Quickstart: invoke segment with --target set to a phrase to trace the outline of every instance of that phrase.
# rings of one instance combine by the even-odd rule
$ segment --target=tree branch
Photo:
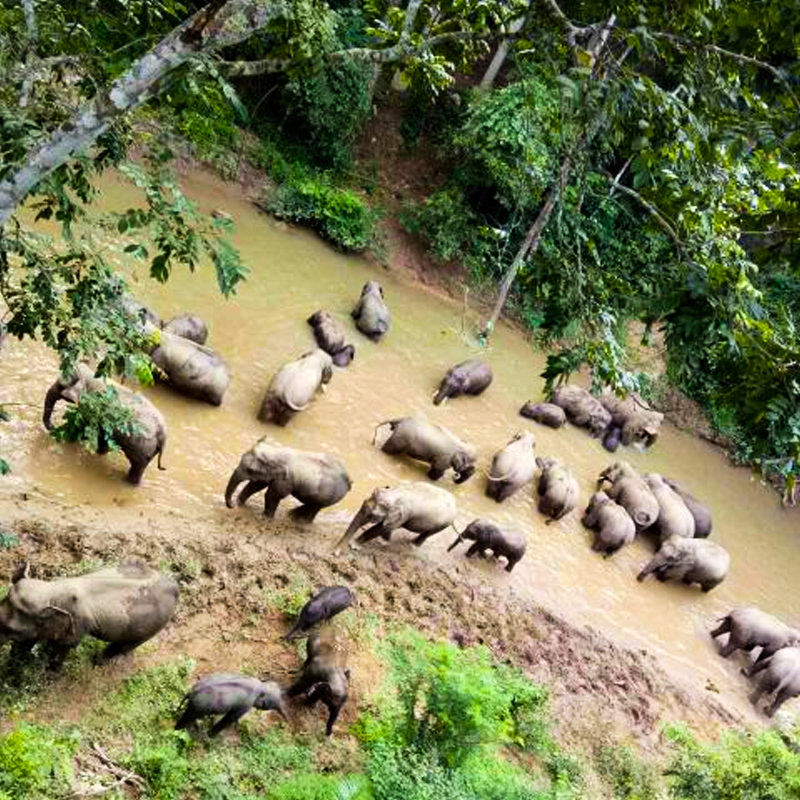
[[[684,244],[673,226],[656,207],[634,190],[620,183],[610,175],[606,175],[613,188],[638,201],[656,221],[659,225],[683,252]]]
[[[26,74],[23,80],[19,102],[20,108],[26,108],[29,102],[34,82],[33,69],[35,63],[38,59],[38,45],[39,35],[35,9],[35,0],[23,0],[23,6],[28,37],[26,45]]]

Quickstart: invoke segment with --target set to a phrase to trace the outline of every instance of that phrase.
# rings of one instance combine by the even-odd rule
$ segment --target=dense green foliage
[[[58,735],[48,728],[21,723],[10,732],[0,736],[0,800],[8,800],[24,797],[34,800],[62,795],[68,790],[73,775],[72,756],[78,745],[77,738]]]

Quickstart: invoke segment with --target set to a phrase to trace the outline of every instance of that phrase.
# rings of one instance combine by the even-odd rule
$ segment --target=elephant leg
[[[269,486],[269,482],[260,480],[252,480],[247,482],[239,494],[237,500],[237,504],[241,506],[245,505],[248,499],[255,494],[265,489]]]
[[[769,659],[759,662],[760,659],[757,659],[751,666],[749,670],[742,668],[741,673],[748,677],[752,677],[766,669],[769,665]]]
[[[333,727],[339,715],[341,709],[341,705],[327,700],[326,705],[329,711],[329,714],[326,726],[326,736],[332,736]]]
[[[511,483],[503,482],[500,486],[494,499],[499,503],[503,502],[515,494],[515,493],[519,487]]]
[[[478,542],[474,542],[468,549],[464,555],[469,558],[482,555],[482,546]]]
[[[281,501],[290,494],[289,487],[286,487],[274,480],[270,485],[265,495],[264,513],[267,518],[273,518]]]
[[[393,432],[380,448],[385,453],[392,455],[404,455],[405,449],[400,440]]]
[[[429,468],[427,475],[430,480],[436,481],[442,478],[445,474],[446,468],[442,468],[434,463]]]
[[[50,642],[47,653],[48,669],[54,671],[59,670],[62,666],[68,655],[75,645],[54,642]]]
[[[292,509],[291,513],[292,517],[298,520],[309,523],[312,523],[323,506],[307,503],[305,503]]]
[[[175,725],[175,730],[184,729],[194,724],[198,718],[198,716],[193,707],[189,704]]]
[[[287,696],[292,697],[305,693],[314,685],[314,681],[307,678],[305,674],[302,674],[286,691]]]
[[[364,531],[357,539],[357,543],[366,543],[376,538],[381,537],[388,541],[390,537],[391,531],[387,531],[381,522]]]
[[[507,558],[507,563],[505,569],[508,573],[511,573],[514,567],[518,562],[519,558]]]
[[[716,638],[725,633],[729,633],[731,630],[731,622],[729,618],[725,617],[717,628],[710,632],[710,636],[713,638]]]
[[[719,653],[721,657],[728,658],[730,655],[741,647],[741,642],[735,638],[733,634],[731,634],[726,644],[721,648]]]
[[[244,708],[238,708],[228,711],[210,730],[209,735],[213,737],[220,733],[225,728],[234,724],[246,714],[250,709],[246,707]]]
[[[418,534],[412,541],[413,545],[417,547],[421,546],[424,542],[438,531],[429,531],[422,533]]]
[[[103,652],[102,657],[105,660],[109,660],[115,657],[129,653],[148,640],[146,638],[135,642],[113,643],[109,643]]]
[[[142,462],[141,460],[131,460],[129,470],[126,476],[126,480],[133,485],[138,485],[141,483],[142,477],[146,467],[149,462],[147,461]]]
[[[787,687],[780,689],[776,695],[774,702],[767,708],[765,710],[766,715],[771,718],[786,701],[792,698],[795,694]]]

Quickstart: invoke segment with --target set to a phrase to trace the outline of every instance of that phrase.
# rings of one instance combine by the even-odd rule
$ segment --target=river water
[[[541,397],[543,360],[515,331],[500,325],[487,352],[481,351],[462,334],[462,305],[431,294],[359,259],[337,253],[308,231],[289,228],[260,213],[242,197],[239,189],[198,172],[183,181],[186,190],[205,210],[224,209],[236,219],[235,243],[252,273],[233,299],[222,299],[209,264],[192,274],[179,268],[165,287],[148,280],[146,266],[122,260],[119,243],[108,242],[113,259],[129,274],[135,294],[165,318],[186,310],[203,316],[210,329],[209,345],[226,357],[234,378],[220,409],[181,397],[163,386],[143,390],[163,412],[170,428],[163,473],[151,465],[140,488],[129,487],[122,479],[128,466],[123,456],[103,458],[51,441],[40,424],[41,405],[57,361],[41,346],[9,340],[0,357],[0,402],[18,402],[14,421],[2,426],[2,448],[14,470],[0,485],[0,495],[30,487],[70,504],[139,509],[177,509],[194,515],[223,504],[224,486],[241,453],[262,436],[301,449],[334,453],[344,459],[354,484],[351,493],[336,507],[321,513],[315,525],[321,546],[332,546],[361,502],[375,486],[424,479],[424,467],[389,457],[370,445],[376,422],[422,412],[476,446],[482,467],[522,427],[536,432],[538,454],[559,456],[579,477],[584,507],[600,470],[612,460],[597,441],[572,426],[555,432],[518,416],[523,402]],[[733,563],[729,578],[709,595],[679,584],[637,583],[634,575],[653,550],[648,541],[636,541],[608,562],[590,551],[590,535],[581,527],[579,510],[548,527],[536,511],[531,488],[499,506],[483,495],[484,479],[480,473],[459,487],[447,478],[439,483],[457,496],[459,528],[479,515],[528,534],[528,554],[509,576],[495,563],[474,563],[485,581],[506,586],[576,623],[592,625],[618,641],[655,652],[668,667],[704,685],[709,678],[731,703],[750,715],[737,663],[720,660],[707,633],[714,620],[735,605],[754,604],[800,627],[800,515],[780,508],[777,495],[706,443],[667,426],[652,452],[617,451],[641,470],[659,472],[676,479],[714,509],[714,538],[730,551]],[[313,339],[305,318],[321,307],[339,316],[351,328],[357,356],[349,369],[336,370],[327,392],[283,429],[258,422],[256,414],[269,379],[279,366],[310,348]],[[482,397],[452,400],[437,409],[430,400],[442,374],[453,364],[479,353],[491,362],[496,380]],[[380,279],[394,317],[385,341],[374,345],[351,327],[348,314],[365,280]],[[450,532],[429,540],[416,554],[447,566],[459,561],[459,551],[447,555]],[[131,204],[131,188],[108,178],[102,184],[104,206],[120,210]],[[263,526],[259,497],[250,501],[253,527]]]

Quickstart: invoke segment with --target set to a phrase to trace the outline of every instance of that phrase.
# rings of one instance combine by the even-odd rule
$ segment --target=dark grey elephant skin
[[[757,664],[769,658],[782,648],[800,646],[800,631],[792,628],[775,617],[757,608],[746,607],[735,609],[721,619],[718,627],[711,632],[712,639],[729,633],[727,642],[720,650],[720,656],[727,658],[738,649],[751,652],[756,648],[761,648],[758,658],[752,663]]]
[[[612,500],[605,492],[600,491],[593,495],[582,519],[583,525],[596,533],[592,547],[593,551],[603,553],[604,557],[608,558],[624,546],[631,543],[635,539],[636,531],[635,524],[625,509]]]
[[[501,450],[494,455],[489,473],[487,477],[486,494],[497,502],[502,502],[513,495],[522,487],[533,481],[536,471],[536,461],[534,453],[535,443],[535,436],[529,432],[520,432]]]
[[[77,645],[85,635],[110,643],[104,653],[110,657],[131,651],[157,634],[172,618],[178,598],[178,588],[174,581],[140,562],[124,562],[118,566],[110,567],[83,576],[46,581],[30,578],[27,566],[15,575],[8,595],[0,604],[0,642],[10,640],[29,647],[40,641],[50,642],[55,650],[57,664],[61,662],[71,648]]]
[[[359,331],[372,340],[377,342],[386,334],[390,327],[391,317],[389,310],[384,300],[384,294],[381,285],[376,281],[369,281],[362,289],[361,295],[356,305],[352,310],[351,315]]]
[[[203,717],[223,715],[210,729],[210,735],[215,736],[224,729],[234,724],[253,709],[277,711],[285,720],[286,715],[281,688],[276,682],[263,682],[256,678],[239,674],[217,673],[201,678],[185,696],[185,709],[175,725],[176,730],[187,728]]]
[[[263,422],[272,422],[280,426],[285,426],[295,414],[304,411],[314,400],[318,391],[323,391],[326,384],[330,382],[333,373],[331,356],[322,349],[318,348],[304,354],[299,358],[282,366],[271,380],[259,411],[258,418]]]
[[[726,577],[730,564],[730,557],[726,550],[714,542],[702,539],[691,539],[679,536],[673,536],[662,543],[660,548],[651,561],[642,568],[636,579],[641,583],[649,574],[655,574],[659,581],[673,580],[680,581],[688,585],[699,584],[704,592],[708,592],[720,584]]]
[[[612,424],[621,429],[621,443],[626,446],[639,445],[648,448],[652,446],[658,438],[664,417],[662,413],[651,409],[637,393],[632,393],[623,399],[618,397],[609,391],[605,391],[599,398],[600,403],[610,413]]]
[[[333,455],[307,452],[269,444],[266,439],[262,439],[241,457],[239,464],[233,472],[226,487],[225,498],[226,505],[230,508],[234,506],[234,494],[242,482],[247,482],[238,497],[238,504],[243,505],[255,493],[265,490],[265,516],[272,518],[282,500],[290,496],[300,501],[302,506],[294,513],[310,523],[322,508],[328,507],[340,501],[350,490],[352,483],[342,462]]]
[[[334,586],[324,588],[310,599],[302,608],[294,625],[285,636],[285,640],[290,640],[306,632],[312,628],[332,618],[356,603],[356,595],[346,586]]]
[[[531,419],[538,423],[554,429],[562,428],[566,423],[567,419],[564,409],[554,403],[549,403],[545,402],[535,403],[527,402],[520,410],[520,414],[524,417]]]
[[[152,324],[155,328],[160,328],[162,324],[161,318],[154,311],[144,304],[135,299],[132,295],[126,293],[122,298],[121,303],[124,310],[132,319],[133,323],[144,327],[148,323]]]
[[[52,417],[55,406],[60,400],[76,404],[85,393],[104,393],[110,384],[116,391],[120,404],[132,413],[133,432],[108,431],[99,443],[98,453],[102,455],[109,451],[109,439],[114,441],[129,461],[130,466],[126,479],[135,486],[140,483],[144,472],[151,460],[158,455],[158,469],[164,469],[161,462],[167,439],[167,427],[164,418],[157,408],[145,397],[126,388],[94,377],[93,371],[86,364],[78,364],[73,375],[66,377],[61,377],[53,383],[46,394],[43,413],[43,425],[50,431],[53,426]]]
[[[384,426],[390,426],[391,434],[381,446],[382,451],[388,454],[406,456],[429,464],[428,477],[432,480],[439,480],[449,468],[453,469],[455,483],[463,483],[473,475],[476,467],[474,448],[458,439],[454,434],[444,427],[419,416],[399,418],[382,422],[376,426],[373,441],[375,445],[378,429]]]
[[[694,519],[695,525],[695,538],[707,538],[713,530],[713,518],[712,513],[708,507],[699,501],[674,480],[664,478],[665,483],[673,489],[683,500],[686,506]]]
[[[448,553],[464,541],[473,541],[466,553],[466,557],[482,556],[487,557],[489,550],[495,558],[505,558],[507,563],[505,569],[509,573],[525,554],[527,544],[526,537],[521,532],[503,530],[492,522],[482,519],[476,519],[469,524],[448,549]]]
[[[642,531],[652,526],[658,518],[660,508],[658,502],[650,488],[640,475],[628,462],[618,461],[604,469],[599,475],[597,488],[602,489],[604,482],[609,482],[611,486],[607,492],[610,497],[624,507],[633,520],[638,531]]]
[[[312,327],[317,345],[331,356],[334,364],[339,367],[345,367],[349,365],[355,356],[355,349],[353,345],[347,344],[345,330],[341,323],[326,311],[320,310],[311,315],[306,322]]]
[[[435,405],[439,405],[445,400],[466,395],[476,396],[482,394],[493,381],[493,373],[491,367],[487,362],[477,359],[462,362],[449,369],[442,380],[433,400]]]
[[[549,517],[546,524],[561,519],[577,507],[579,496],[579,486],[577,481],[570,471],[556,458],[536,458],[536,464],[542,470],[537,487],[539,512]]]
[[[556,389],[553,395],[553,402],[564,410],[568,419],[576,426],[588,428],[592,436],[599,437],[604,433],[611,421],[611,415],[595,397],[588,390],[572,385],[565,385]]]
[[[643,476],[644,480],[657,500],[659,508],[658,518],[654,526],[661,540],[674,536],[694,538],[695,528],[694,518],[681,497],[657,473],[650,473]]]
[[[622,433],[622,429],[612,423],[607,429],[603,437],[602,443],[604,448],[609,452],[616,452],[621,442]]]
[[[194,342],[199,345],[205,345],[208,337],[208,330],[204,321],[199,316],[188,314],[182,314],[162,323],[162,329],[167,332]]]
[[[750,674],[761,674],[757,681],[757,686],[749,699],[756,706],[763,696],[774,693],[773,703],[764,709],[766,715],[771,718],[785,702],[800,695],[800,647],[789,647],[777,651],[774,655],[754,667]]]
[[[305,693],[308,706],[320,701],[327,707],[329,714],[326,726],[326,736],[331,736],[334,725],[348,697],[348,686],[352,671],[342,665],[342,659],[337,655],[334,639],[315,633],[307,639],[307,657],[301,674],[286,692],[288,696],[293,697]]]
[[[447,528],[455,521],[457,503],[450,492],[423,482],[415,482],[401,485],[395,488],[383,487],[375,489],[362,505],[334,549],[335,554],[346,544],[357,549],[351,542],[358,531],[366,525],[371,526],[358,537],[358,543],[364,543],[380,537],[389,542],[392,531],[403,528],[419,535],[412,542],[419,547],[431,536]]]

